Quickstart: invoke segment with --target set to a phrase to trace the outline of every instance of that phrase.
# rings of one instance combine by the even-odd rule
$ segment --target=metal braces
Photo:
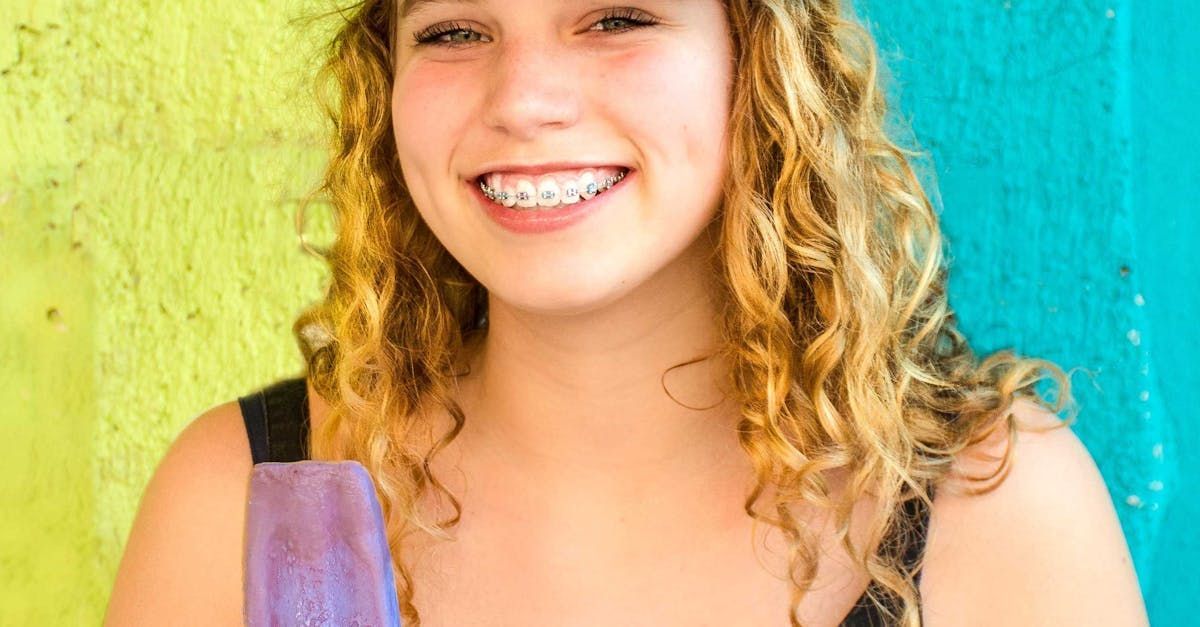
[[[600,183],[592,182],[587,185],[586,189],[587,193],[594,195],[607,190],[624,178],[627,172],[622,172],[616,176],[607,177]],[[503,202],[510,198],[508,192],[493,190],[480,179],[479,186],[485,196],[491,200]],[[532,198],[527,191],[515,192],[516,201],[527,201]],[[567,188],[563,194],[568,198],[578,197],[579,191],[575,188]],[[552,200],[554,196],[552,191],[547,190],[540,193],[543,200]]]

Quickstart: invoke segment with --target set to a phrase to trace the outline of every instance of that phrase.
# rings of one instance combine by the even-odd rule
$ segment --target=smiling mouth
[[[490,173],[477,178],[476,183],[483,195],[494,204],[520,211],[542,211],[556,209],[587,201],[606,192],[622,180],[632,170],[622,167],[607,170],[614,173],[604,176],[600,169],[585,169],[579,174],[544,175],[539,177]]]

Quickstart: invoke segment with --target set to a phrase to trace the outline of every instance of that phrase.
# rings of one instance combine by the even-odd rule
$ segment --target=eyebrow
[[[481,0],[401,0],[400,19],[404,19],[409,17],[414,14],[419,13],[430,5],[437,4],[479,4]]]

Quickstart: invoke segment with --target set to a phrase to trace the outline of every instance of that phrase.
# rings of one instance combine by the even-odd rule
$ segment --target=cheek
[[[437,72],[427,66],[412,69],[397,76],[393,88],[391,104],[394,130],[398,153],[407,173],[411,173],[414,167],[419,169],[424,164],[447,160],[445,155],[431,154],[431,150],[451,145],[445,139],[451,137],[454,129],[465,115],[459,113],[466,110],[462,94],[471,92],[454,83],[463,79],[447,72]]]
[[[620,116],[635,128],[639,141],[659,153],[659,157],[672,164],[688,163],[694,171],[683,174],[719,178],[724,156],[724,138],[729,112],[729,89],[730,81],[728,52],[698,40],[670,47],[649,46],[631,51],[606,63],[599,85],[610,95],[597,97],[599,102],[607,102],[621,108]]]

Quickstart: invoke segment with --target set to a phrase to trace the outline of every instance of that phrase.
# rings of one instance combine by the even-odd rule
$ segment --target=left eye
[[[479,41],[470,39],[472,35],[483,35],[461,23],[450,22],[435,25],[412,35],[417,46],[432,45],[450,47],[464,46]],[[598,30],[602,32],[619,33],[656,24],[657,20],[635,9],[623,8],[610,11],[594,23],[590,30]],[[607,24],[611,27],[596,29],[596,25]],[[615,21],[618,25],[612,26]]]
[[[646,14],[631,8],[622,8],[611,11],[594,24],[600,24],[606,22],[625,22],[628,24],[621,27],[609,29],[609,32],[621,32],[647,26],[651,26],[658,23],[656,19]]]
[[[455,22],[433,25],[420,32],[413,35],[416,45],[430,45],[457,46],[473,42],[453,39],[448,40],[442,39],[448,35],[452,36],[464,33],[479,35],[479,33]]]

